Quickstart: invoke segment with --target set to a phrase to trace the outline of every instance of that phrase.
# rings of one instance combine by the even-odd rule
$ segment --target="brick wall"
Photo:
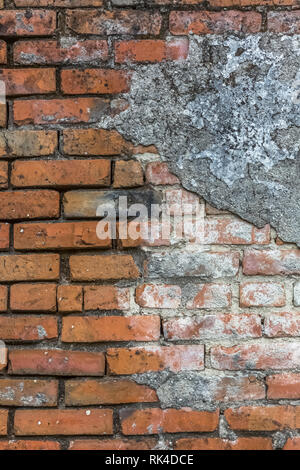
[[[169,0],[14,0],[0,0],[0,79],[6,83],[7,105],[0,105],[0,283],[0,337],[8,347],[7,364],[2,366],[0,381],[0,449],[245,449],[300,448],[300,280],[300,250],[282,242],[269,226],[260,229],[205,204],[204,249],[196,244],[188,234],[172,238],[100,240],[96,234],[96,207],[102,202],[116,203],[118,195],[128,195],[133,202],[169,201],[175,205],[174,224],[179,201],[193,203],[198,198],[184,190],[153,147],[134,146],[115,131],[97,129],[97,123],[102,116],[118,114],[127,107],[122,94],[130,89],[130,64],[185,59],[188,52],[188,34],[271,31],[292,34],[300,33],[300,13],[298,0]],[[192,386],[197,398],[186,393]]]

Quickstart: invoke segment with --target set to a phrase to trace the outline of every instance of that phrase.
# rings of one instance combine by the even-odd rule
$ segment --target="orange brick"
[[[53,339],[58,337],[57,319],[53,316],[41,316],[21,315],[13,316],[0,315],[0,339],[14,341],[12,340],[23,341],[41,341],[45,339]]]
[[[10,291],[10,306],[13,311],[35,311],[52,312],[56,311],[56,284],[16,284],[11,286]]]
[[[97,222],[70,222],[66,223],[44,223],[14,224],[14,245],[16,249],[22,250],[26,249],[33,250],[72,249],[106,248],[110,248],[112,243],[110,238],[104,239],[99,239],[96,232]]]
[[[60,312],[66,313],[75,312],[82,312],[83,295],[81,286],[65,285],[60,285],[57,290],[57,294],[58,310]]]
[[[122,70],[94,69],[76,70],[78,69],[70,69],[61,71],[62,90],[64,94],[91,94],[89,93],[98,94],[115,94],[128,92],[130,84],[130,76],[127,72]]]
[[[158,399],[155,391],[149,387],[137,384],[133,381],[129,380],[121,380],[107,379],[103,380],[88,379],[84,380],[68,380],[65,385],[65,401],[66,405],[71,406],[77,405],[79,406],[128,403],[151,402],[157,402]]]
[[[184,38],[174,39],[169,41],[157,40],[143,40],[121,41],[115,43],[115,59],[117,63],[124,63],[147,62],[153,63],[165,60],[173,60],[186,59],[188,55],[189,44],[188,39]]]
[[[121,288],[114,286],[85,286],[84,289],[84,305],[86,310],[128,310],[130,307],[130,293],[128,288]]]
[[[6,223],[1,223],[0,226],[0,247],[1,251],[8,250],[9,248],[10,240],[9,242],[10,232],[10,225]]]
[[[56,280],[59,276],[59,256],[55,254],[40,254],[38,255],[5,255],[0,257],[0,277],[2,281],[27,281],[50,280]]]
[[[69,450],[148,450],[155,449],[157,442],[155,439],[148,438],[143,438],[142,440],[132,439],[120,439],[103,439],[99,440],[95,439],[88,439],[71,441],[70,444]]]
[[[4,378],[0,380],[0,406],[14,406],[47,407],[56,406],[58,397],[58,381],[54,380],[41,380]]]
[[[3,128],[7,127],[7,104],[5,103],[0,103],[0,127]]]
[[[299,437],[295,437],[293,438],[288,438],[283,448],[283,450],[300,450],[300,439]]]
[[[13,451],[20,450],[18,451],[39,450],[60,450],[61,448],[59,442],[45,440],[41,441],[37,440],[9,440],[0,440],[0,451]]]
[[[135,279],[139,277],[139,270],[134,261],[131,255],[109,255],[103,256],[99,255],[87,256],[77,256],[75,255],[70,257],[70,267],[72,279],[82,281],[91,281],[99,279],[101,280],[124,279]]]
[[[116,188],[133,187],[142,186],[144,182],[143,177],[143,172],[142,167],[140,163],[136,161],[117,161],[115,165],[113,187]]]
[[[300,427],[300,407],[294,406],[246,406],[241,408],[231,409],[226,409],[224,415],[231,429],[253,431],[273,431],[287,428],[296,429]]]
[[[39,157],[53,154],[57,147],[57,131],[29,130],[12,130],[10,131],[6,131],[0,132],[0,157],[10,158],[21,157]]]
[[[55,349],[27,350],[14,350],[10,351],[10,373],[20,375],[34,375],[83,376],[104,376],[105,364],[104,354],[100,352],[68,351]]]
[[[179,345],[177,346],[162,347],[160,346],[152,346],[132,348],[120,348],[108,349],[107,354],[107,359],[109,374],[111,375],[143,373],[148,372],[169,369],[174,372],[189,370],[202,370],[204,367],[204,345]]]
[[[174,449],[177,450],[219,450],[223,451],[228,450],[273,450],[272,443],[272,439],[265,437],[240,437],[233,441],[217,438],[186,438],[180,439],[176,441]]]
[[[17,410],[15,414],[14,429],[16,435],[81,435],[83,430],[86,435],[113,434],[113,414],[112,410],[104,409],[99,410],[95,409],[87,410],[81,409],[79,410]]]
[[[53,34],[55,32],[56,24],[56,14],[54,11],[44,10],[31,10],[29,15],[27,10],[2,10],[0,20],[1,36],[40,36]]]
[[[163,432],[171,433],[184,432],[198,432],[213,431],[217,428],[219,420],[219,412],[199,411],[194,411],[190,408],[176,409],[170,409],[162,410],[158,408],[150,408],[141,410],[121,410],[120,414],[122,430],[123,434],[128,435],[151,434],[157,434]]]
[[[123,153],[130,149],[131,147],[117,131],[109,131],[101,129],[71,129],[63,131],[64,152],[69,155],[95,155],[99,156],[114,155],[118,155]]]
[[[8,295],[8,291],[6,286],[1,286],[0,284],[0,312],[5,312],[7,309],[7,303]]]
[[[8,186],[8,164],[9,163],[1,161],[3,162],[0,162],[0,189],[3,188],[7,188]]]
[[[136,303],[142,307],[151,308],[164,308],[169,309],[178,308],[181,303],[181,287],[174,285],[166,285],[144,284],[137,287],[136,290]]]
[[[7,430],[8,414],[8,410],[1,409],[0,412],[0,435],[5,435],[7,434]]]
[[[56,88],[56,84],[55,69],[47,69],[0,69],[0,79],[5,82],[6,90],[6,95],[11,96],[26,95],[45,94],[55,92]]]
[[[7,46],[5,42],[6,41],[0,40],[0,63],[2,64],[6,64],[7,62]]]
[[[9,220],[47,218],[58,218],[60,210],[59,203],[59,193],[55,191],[32,191],[18,191],[0,192],[0,218]]]

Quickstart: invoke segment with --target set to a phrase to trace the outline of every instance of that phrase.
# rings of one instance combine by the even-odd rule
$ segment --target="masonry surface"
[[[7,102],[0,104],[0,338],[7,345],[0,370],[0,449],[238,449],[300,449],[300,269],[299,230],[299,106],[297,92],[299,73],[300,3],[296,0],[181,0],[0,0],[0,79],[5,83]],[[173,236],[168,240],[159,234],[150,240],[142,237],[122,239],[120,223],[117,240],[97,238],[97,206],[117,207],[118,196],[128,196],[128,203],[167,204],[172,207]],[[197,204],[204,210],[204,231],[201,243],[196,243],[192,228]],[[183,204],[190,204],[189,230],[182,234],[177,226]]]

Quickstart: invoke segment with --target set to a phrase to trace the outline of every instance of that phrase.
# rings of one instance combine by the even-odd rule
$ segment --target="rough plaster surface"
[[[216,207],[229,210],[260,227],[270,222],[283,240],[300,244],[300,209],[298,198],[300,191],[300,99],[296,99],[300,76],[300,35],[288,36],[264,33],[248,36],[190,36],[189,60],[134,66],[131,90],[127,97],[130,107],[113,120],[108,120],[103,124],[107,127],[114,127],[126,138],[138,144],[156,145],[163,159],[169,162],[170,169],[178,176],[185,188],[199,194]]]

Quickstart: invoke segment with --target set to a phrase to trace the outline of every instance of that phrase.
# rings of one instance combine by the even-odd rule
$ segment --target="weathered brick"
[[[287,342],[269,341],[266,343],[253,343],[237,345],[232,347],[218,346],[212,347],[210,351],[211,357],[211,364],[213,368],[224,370],[225,369],[231,370],[256,369],[264,370],[267,369],[283,369],[298,368],[300,361],[299,342]]]
[[[262,19],[260,14],[255,12],[244,12],[231,10],[231,11],[212,12],[208,11],[197,11],[193,12],[183,11],[172,11],[170,14],[170,33],[177,35],[181,35],[190,33],[199,34],[223,34],[231,32],[256,33],[260,31]]]
[[[284,312],[282,313],[273,313],[265,317],[264,326],[264,331],[266,336],[271,337],[299,336],[300,318],[298,313],[290,313]]]
[[[96,232],[97,222],[68,222],[66,223],[45,223],[15,224],[14,229],[14,244],[15,248],[21,250],[28,249],[32,250],[65,249],[78,249],[101,248],[110,248],[112,243],[110,238],[104,239],[99,239]]]
[[[184,294],[184,299],[186,308],[191,309],[221,309],[227,308],[231,306],[232,299],[232,295],[231,286],[227,284],[220,284],[208,283],[206,284],[187,284],[183,290]]]
[[[239,253],[235,252],[205,252],[201,251],[189,252],[176,250],[170,253],[166,252],[156,253],[150,255],[146,264],[146,275],[150,278],[192,277],[197,277],[205,279],[225,277],[233,277],[238,273],[239,263]]]
[[[0,440],[0,450],[3,451],[24,451],[33,450],[31,451],[52,450],[60,450],[61,448],[60,443],[55,441],[45,440],[19,440],[12,439],[8,440]]]
[[[300,306],[300,283],[299,281],[294,284],[294,305],[298,307]]]
[[[26,281],[49,280],[56,280],[59,276],[59,256],[55,254],[40,254],[38,255],[5,255],[0,257],[0,277],[2,281]]]
[[[69,155],[94,155],[98,156],[103,155],[103,156],[110,155],[118,155],[123,153],[130,149],[131,147],[117,131],[109,131],[101,129],[71,129],[69,130],[64,130],[63,134],[64,152]]]
[[[187,38],[182,38],[178,39],[173,39],[169,41],[157,40],[141,40],[121,41],[115,43],[115,59],[117,63],[124,63],[147,62],[153,63],[165,60],[175,60],[186,59],[188,55],[189,43]]]
[[[70,29],[79,34],[108,35],[119,35],[123,34],[144,35],[157,35],[160,33],[162,22],[162,16],[157,12],[152,13],[152,12],[140,10],[117,10],[109,11],[107,10],[103,12],[98,10],[67,10],[66,17],[67,21],[67,25]]]
[[[110,160],[98,159],[96,160],[73,160],[21,161],[14,162],[12,168],[11,181],[14,187],[30,187],[35,186],[39,187],[68,186],[109,186],[111,177],[111,167]]]
[[[268,376],[266,380],[267,386],[267,397],[270,399],[300,399],[300,374],[296,373],[285,373],[281,374],[272,375]]]
[[[147,220],[143,222],[139,222],[135,220],[128,222],[117,222],[117,229],[118,247],[123,249],[126,248],[131,248],[147,246],[157,247],[160,246],[169,246],[171,243],[169,233],[163,231],[163,223],[155,221]]]
[[[82,409],[74,410],[56,410],[17,410],[15,414],[14,429],[16,435],[78,435],[82,434],[83,430],[86,435],[98,435],[113,434],[113,414],[112,410],[106,409],[96,409],[86,410]]]
[[[31,311],[52,312],[56,311],[56,284],[16,284],[11,286],[10,291],[10,306],[13,311]]]
[[[195,194],[185,190],[181,189],[172,189],[174,188],[165,190],[165,197],[167,209],[167,213],[171,215],[178,215],[183,216],[181,215],[195,214],[199,207],[199,197]]]
[[[56,24],[56,14],[54,11],[44,10],[32,10],[29,12],[26,10],[2,10],[0,17],[0,36],[41,36],[50,35],[55,32]]]
[[[10,373],[20,375],[32,375],[85,376],[104,376],[105,364],[104,354],[100,352],[68,351],[55,349],[27,350],[12,350],[9,355],[10,363]]]
[[[286,302],[285,293],[285,289],[284,285],[279,283],[261,282],[245,282],[240,285],[240,307],[275,307],[284,306]]]
[[[6,435],[7,433],[8,414],[8,410],[1,409],[0,412],[0,435]]]
[[[2,343],[1,347],[0,364],[0,371],[2,371],[7,368],[8,360],[8,351],[7,347],[5,347]],[[1,417],[0,420],[1,422]],[[1,429],[1,424],[0,427]]]
[[[43,125],[56,124],[64,124],[91,123],[99,121],[100,118],[107,116],[110,112],[110,105],[108,100],[101,98],[67,98],[63,99],[39,100],[21,100],[15,101],[13,106],[14,122],[20,126],[31,124],[39,124]]]
[[[299,10],[295,11],[268,12],[267,21],[267,25],[268,31],[276,33],[296,34],[300,34],[300,11]]]
[[[213,431],[217,428],[219,420],[219,411],[212,412],[208,411],[194,411],[190,408],[162,410],[158,408],[150,408],[146,409],[129,411],[125,409],[120,411],[121,425],[123,434],[127,435],[156,434],[163,432],[175,433],[180,432],[198,432]]]
[[[127,403],[150,402],[157,402],[158,399],[155,391],[148,386],[136,384],[134,381],[128,380],[120,380],[108,379],[102,380],[89,379],[85,380],[68,380],[65,384],[65,402],[67,406],[78,406]]]
[[[21,157],[29,157],[44,156],[53,154],[57,147],[57,131],[31,130],[13,130],[11,131],[4,131],[0,132],[0,157],[10,158]]]
[[[3,128],[7,127],[7,104],[5,103],[0,103],[0,127]]]
[[[144,182],[143,177],[143,172],[142,167],[140,163],[136,161],[117,161],[115,165],[114,174],[114,178],[113,187],[118,188],[131,187],[142,186]]]
[[[14,340],[21,341],[41,341],[45,339],[53,339],[58,337],[57,317],[45,315],[45,316],[18,315],[13,317],[5,315],[0,315],[0,339],[14,341]]]
[[[15,5],[18,7],[26,7],[30,6],[35,7],[56,7],[65,8],[72,7],[72,8],[76,7],[99,6],[103,6],[103,0],[14,0]]]
[[[130,293],[128,288],[120,288],[116,286],[85,286],[84,289],[84,304],[85,310],[128,310],[130,307]]]
[[[95,439],[88,439],[71,441],[70,444],[69,450],[148,450],[155,449],[157,442],[155,439],[149,438],[144,438],[140,440],[134,439],[117,439],[103,439],[99,440]]]
[[[228,450],[240,450],[238,451],[247,450],[273,450],[272,443],[272,439],[267,437],[240,437],[232,441],[219,438],[186,438],[180,439],[175,442],[174,450],[219,450],[223,451]]]
[[[296,429],[300,427],[300,407],[294,406],[246,406],[239,408],[225,410],[224,415],[230,427],[237,430],[258,431],[269,431],[278,430],[286,428]]]
[[[249,249],[245,253],[243,261],[243,272],[247,275],[279,275],[300,274],[300,249],[288,249],[268,250],[264,251],[258,250],[254,250]]]
[[[72,279],[82,281],[91,281],[99,279],[101,280],[126,279],[135,279],[139,277],[139,270],[134,261],[131,255],[107,255],[103,256],[99,255],[87,256],[89,255],[81,256],[77,256],[75,255],[70,257],[70,267]]]
[[[61,76],[62,90],[64,94],[87,94],[91,93],[96,94],[114,94],[129,92],[130,76],[125,70],[93,69],[78,70],[76,69],[70,69],[61,71]]]
[[[150,308],[165,308],[169,309],[178,308],[181,303],[181,287],[174,285],[166,285],[144,284],[137,287],[136,290],[136,300],[137,304],[143,307]]]
[[[157,162],[152,162],[147,164],[146,171],[146,182],[155,185],[170,185],[179,184],[179,180],[176,176],[169,172],[167,163]]]
[[[297,0],[209,0],[210,5],[213,7],[218,7],[218,8],[235,6],[239,7],[252,6],[288,6],[297,5]]]
[[[46,94],[56,91],[56,84],[55,69],[52,68],[44,69],[0,69],[0,79],[5,82],[6,90],[6,95],[11,96],[25,95]]]
[[[14,406],[47,407],[56,406],[58,397],[58,381],[54,380],[43,380],[3,378],[4,379],[0,379],[0,406]]]
[[[83,301],[83,291],[81,286],[67,285],[59,285],[57,291],[57,295],[58,311],[63,313],[80,312],[82,311]]]
[[[217,314],[215,315],[212,314],[203,316],[178,318],[166,321],[163,323],[165,339],[173,341],[187,339],[206,339],[211,340],[225,338],[225,339],[250,338],[254,338],[262,336],[261,319],[259,315],[251,314],[240,314],[236,315],[226,314]]]
[[[4,312],[8,309],[7,308],[8,290],[6,286],[4,286],[0,285],[0,312]]]
[[[10,225],[6,223],[1,223],[0,226],[0,247],[1,251],[5,251],[9,249],[10,239],[9,241],[10,235]]]
[[[15,43],[13,51],[14,55],[14,62],[18,64],[28,65],[37,64],[41,65],[50,64],[61,64],[65,65],[72,64],[82,64],[94,62],[98,64],[100,60],[105,62],[108,58],[108,45],[106,40],[78,40],[74,38],[67,38],[61,38],[60,41],[50,40],[28,41],[19,41]]]
[[[160,316],[139,316],[135,315],[128,317],[113,316],[95,317],[73,317],[69,316],[63,319],[62,334],[62,342],[99,342],[122,341],[154,341],[159,339],[160,335]]]
[[[7,62],[7,46],[5,41],[1,40],[0,41],[0,63],[2,64],[6,64]]]
[[[267,244],[270,240],[270,226],[268,225],[261,229],[259,229],[248,223],[232,216],[228,217],[210,217],[205,220],[204,233],[204,243],[209,244],[243,244]]]
[[[299,450],[300,448],[300,437],[295,437],[293,438],[288,438],[283,448],[283,450],[288,450],[292,451]]]
[[[59,216],[60,209],[59,202],[59,193],[55,191],[18,191],[0,192],[0,218],[9,220],[26,219],[33,219],[56,218]]]
[[[6,162],[0,161],[0,189],[3,189],[8,187],[8,163]]]
[[[130,348],[118,348],[108,349],[107,354],[108,369],[110,375],[129,374],[141,373],[158,371],[168,369],[174,372],[186,370],[202,370],[204,367],[204,349],[203,345],[180,345],[167,347],[153,346]]]

